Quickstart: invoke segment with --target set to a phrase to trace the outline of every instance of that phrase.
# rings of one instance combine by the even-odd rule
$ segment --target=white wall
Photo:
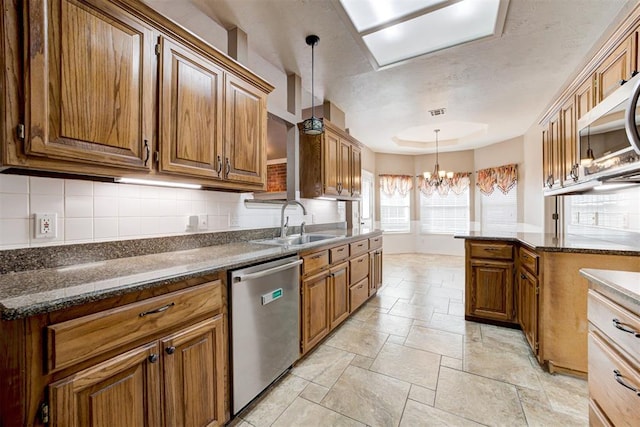
[[[269,205],[245,204],[243,199],[252,198],[252,193],[236,193],[180,189],[51,178],[45,178],[0,174],[0,250],[39,246],[106,241],[186,234],[189,215],[207,215],[208,228],[204,232],[275,227],[280,225],[281,205]],[[345,209],[344,202],[302,199],[308,213],[305,217],[299,207],[288,207],[285,214],[290,217],[289,225],[298,226],[303,220],[308,224],[341,222],[345,220]],[[58,233],[56,238],[34,239],[34,217],[35,213],[56,213]]]

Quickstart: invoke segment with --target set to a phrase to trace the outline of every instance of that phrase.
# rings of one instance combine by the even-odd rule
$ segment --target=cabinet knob
[[[149,362],[152,363],[156,363],[159,359],[159,358],[158,354],[151,354],[148,358]]]
[[[174,353],[176,349],[175,346],[170,346],[165,349],[166,353],[170,355]]]
[[[526,279],[526,275],[522,273],[520,275],[521,280],[522,279]]]

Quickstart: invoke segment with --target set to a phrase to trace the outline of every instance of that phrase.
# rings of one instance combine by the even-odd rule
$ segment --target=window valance
[[[502,166],[484,169],[477,171],[477,180],[476,184],[482,194],[491,195],[496,187],[505,195],[517,184],[517,164],[511,164]]]
[[[421,193],[426,196],[430,196],[437,191],[439,195],[446,196],[451,190],[454,194],[458,195],[462,194],[470,185],[470,172],[456,172],[450,180],[444,179],[440,185],[436,186],[432,186],[426,180],[421,177],[418,177],[418,187]]]
[[[379,176],[380,182],[380,187],[383,192],[390,197],[394,195],[396,192],[402,196],[404,196],[410,192],[413,188],[413,177],[409,175],[394,175],[380,174]]]

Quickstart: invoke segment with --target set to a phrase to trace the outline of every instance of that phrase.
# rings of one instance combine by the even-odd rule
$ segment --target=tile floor
[[[464,258],[418,254],[384,255],[383,286],[377,294],[347,320],[274,386],[230,423],[236,427],[289,426],[475,426],[588,426],[588,393],[586,381],[566,376],[548,374],[539,367],[520,331],[464,321]]]

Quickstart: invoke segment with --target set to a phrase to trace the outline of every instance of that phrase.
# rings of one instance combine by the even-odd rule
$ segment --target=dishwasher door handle
[[[250,280],[259,278],[278,272],[292,268],[302,264],[303,260],[300,259],[295,261],[285,264],[264,270],[259,271],[254,273],[250,273],[237,276],[234,278],[234,282],[238,282]]]

